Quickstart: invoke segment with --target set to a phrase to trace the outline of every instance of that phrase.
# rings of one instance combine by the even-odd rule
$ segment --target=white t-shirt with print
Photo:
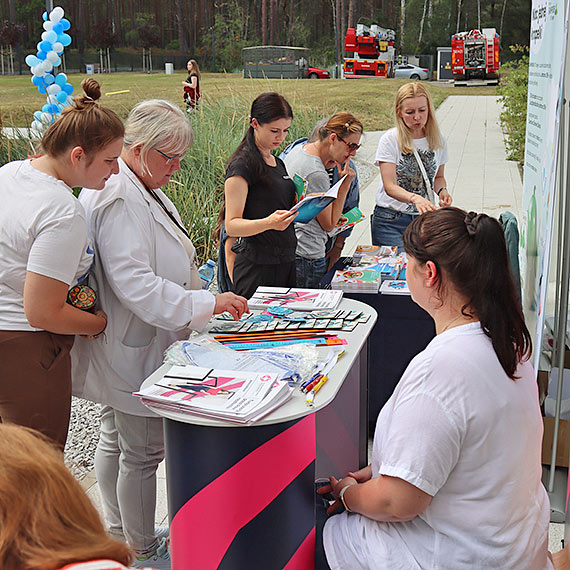
[[[390,162],[396,165],[397,184],[406,190],[420,195],[425,198],[429,199],[422,174],[414,154],[402,154],[399,147],[396,128],[392,128],[383,135],[379,142],[375,158],[375,164],[379,166],[381,162]],[[432,187],[437,172],[440,166],[448,162],[448,153],[446,141],[442,137],[443,147],[431,151],[426,138],[413,139],[413,143],[423,163]],[[385,191],[382,176],[379,176],[380,181],[376,196],[376,205],[411,214],[418,213],[414,204],[402,202],[391,197]]]
[[[527,361],[518,366],[516,381],[511,380],[502,369],[490,341],[477,322],[445,331],[432,340],[426,349],[411,361],[390,399],[379,414],[372,452],[372,472],[375,477],[386,475],[401,478],[434,497],[427,509],[411,521],[392,523],[377,522],[357,514],[342,513],[328,519],[324,532],[325,549],[331,569],[460,570],[495,569],[543,570],[553,568],[547,557],[549,510],[548,496],[541,482],[541,443],[543,427],[539,408],[536,379],[532,365]]]
[[[26,270],[63,282],[71,287],[88,272],[93,260],[93,251],[89,246],[85,213],[81,203],[73,196],[71,188],[61,181],[32,167],[29,160],[12,162],[0,167],[0,330],[37,330],[29,325],[24,312],[23,295]]]

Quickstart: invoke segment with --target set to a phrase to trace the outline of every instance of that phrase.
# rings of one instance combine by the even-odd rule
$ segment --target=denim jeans
[[[299,288],[319,288],[319,283],[327,271],[328,263],[325,257],[314,259],[309,259],[296,255],[296,286]]]
[[[123,533],[138,557],[146,557],[155,552],[160,540],[155,536],[156,472],[159,463],[164,457],[163,428],[162,418],[137,416],[125,413],[108,406],[102,406],[100,438],[95,455],[95,470],[102,496],[104,509],[110,534],[117,539]]]
[[[379,245],[398,246],[398,252],[403,251],[403,234],[408,225],[414,220],[417,215],[412,215],[397,211],[390,208],[375,206],[371,222],[372,245]]]

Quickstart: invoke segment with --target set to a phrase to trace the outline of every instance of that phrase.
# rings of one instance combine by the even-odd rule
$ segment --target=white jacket
[[[212,316],[215,303],[214,295],[206,291],[191,289],[191,267],[188,253],[176,235],[165,213],[123,161],[119,159],[120,173],[111,177],[102,191],[82,189],[80,200],[86,210],[89,232],[95,243],[94,287],[98,295],[99,306],[107,313],[109,320],[105,335],[94,341],[77,338],[73,351],[73,394],[135,415],[154,416],[132,393],[139,389],[143,380],[162,364],[164,351],[172,342],[187,337],[190,329],[201,330]],[[172,203],[161,190],[155,191],[172,213],[180,220],[178,213]]]

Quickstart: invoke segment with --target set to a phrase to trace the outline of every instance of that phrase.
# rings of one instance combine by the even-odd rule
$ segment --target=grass
[[[383,130],[393,126],[392,107],[396,91],[406,80],[361,79],[355,80],[286,80],[244,79],[238,74],[212,74],[204,73],[201,82],[203,97],[199,110],[189,116],[195,132],[194,142],[179,172],[173,177],[166,190],[176,205],[189,231],[201,262],[208,258],[217,259],[212,233],[222,200],[225,164],[243,136],[248,124],[248,114],[252,100],[261,92],[273,90],[282,93],[291,104],[295,117],[286,143],[309,134],[318,119],[342,110],[350,111],[363,122],[366,130]],[[95,75],[102,86],[102,104],[112,108],[122,117],[126,116],[134,104],[147,98],[164,98],[179,102],[183,106],[181,81],[187,76],[182,71],[169,76],[163,73],[147,74],[132,72]],[[29,126],[33,112],[41,108],[46,100],[31,83],[29,76],[5,76],[0,79],[0,123],[8,127]],[[451,85],[428,84],[436,107],[449,95],[496,95],[495,87],[475,88],[455,88]],[[23,140],[9,140],[0,135],[0,165],[10,160],[25,157],[28,151]],[[78,91],[82,79],[87,76],[80,74],[73,74],[68,78]],[[110,95],[106,93],[130,89],[129,93]]]

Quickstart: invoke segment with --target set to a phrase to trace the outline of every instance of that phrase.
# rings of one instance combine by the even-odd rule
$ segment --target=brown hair
[[[196,60],[195,59],[191,59],[187,62],[192,64],[192,71],[193,73],[194,71],[200,80],[200,71],[199,66]]]
[[[108,536],[98,513],[78,482],[64,465],[62,454],[51,441],[38,432],[16,425],[0,424],[0,569],[5,570],[54,570],[71,563],[103,558],[117,561],[127,566],[132,562],[132,553],[127,545]]]
[[[515,373],[519,362],[529,357],[532,349],[532,341],[526,325],[510,268],[503,230],[498,221],[485,214],[468,213],[458,208],[447,207],[419,215],[407,228],[403,237],[405,252],[422,264],[431,261],[436,265],[438,275],[437,294],[444,303],[446,282],[450,282],[458,293],[467,300],[461,311],[466,316],[474,316],[479,319],[483,331],[490,338],[500,364],[511,379],[516,379]]]
[[[124,135],[124,126],[122,121],[116,113],[110,109],[100,106],[96,101],[101,97],[101,89],[99,83],[90,77],[82,81],[81,85],[84,91],[83,95],[74,98],[74,104],[63,109],[61,117],[49,126],[42,139],[42,146],[45,153],[49,156],[57,158],[73,147],[80,146],[89,157]]]
[[[412,137],[410,131],[399,114],[403,101],[409,98],[420,97],[425,97],[427,102],[428,110],[428,116],[425,128],[425,134],[430,150],[438,149],[443,147],[443,141],[435,115],[435,112],[431,96],[426,87],[421,82],[412,82],[402,85],[399,89],[396,95],[394,111],[395,115],[398,138],[398,143],[400,150],[403,154],[409,154],[413,153],[414,149]]]
[[[360,134],[363,133],[363,124],[351,114],[346,112],[339,112],[330,117],[327,122],[316,130],[316,134],[320,141],[324,141],[332,133],[334,133],[342,138],[350,135],[356,133]]]

